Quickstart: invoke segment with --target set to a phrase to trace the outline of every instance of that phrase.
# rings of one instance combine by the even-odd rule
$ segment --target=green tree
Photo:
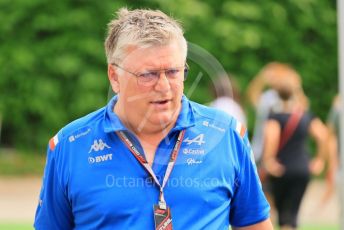
[[[0,113],[3,117],[1,145],[44,149],[48,139],[52,136],[65,124],[102,106],[107,102],[108,84],[106,73],[106,63],[103,46],[106,29],[106,25],[118,8],[125,6],[132,8],[141,7],[159,9],[180,20],[185,28],[185,35],[188,41],[198,45],[209,51],[221,63],[225,70],[234,75],[243,93],[252,77],[268,62],[277,60],[291,64],[301,73],[306,94],[310,97],[312,110],[322,118],[326,117],[332,96],[337,92],[337,50],[336,1],[302,0],[276,1],[221,0],[187,1],[178,0],[116,1],[61,0],[57,1],[35,0],[0,0]],[[204,77],[197,87],[197,91],[190,97],[202,103],[208,102],[212,99],[209,90],[210,78]],[[186,82],[186,88],[190,87],[200,67],[191,62],[190,80]]]

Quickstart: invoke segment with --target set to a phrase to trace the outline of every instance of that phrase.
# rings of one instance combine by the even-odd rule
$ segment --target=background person
[[[250,83],[247,89],[247,96],[250,103],[254,106],[255,110],[255,121],[254,130],[252,138],[252,146],[256,161],[259,162],[263,152],[264,146],[263,134],[264,124],[268,117],[270,112],[274,109],[278,109],[281,105],[281,101],[276,90],[282,82],[287,81],[293,82],[298,89],[294,96],[306,109],[308,106],[308,100],[303,91],[301,78],[296,71],[283,71],[289,68],[287,64],[278,62],[270,62],[263,67]]]
[[[340,164],[340,144],[339,139],[340,115],[342,112],[340,101],[340,96],[336,95],[333,100],[327,120],[328,135],[327,144],[327,148],[328,156],[327,154],[328,169],[326,175],[326,190],[322,200],[323,205],[331,197],[335,190],[336,186],[340,181],[339,176],[339,171],[343,169]],[[342,192],[337,193],[340,195]]]
[[[233,78],[230,79],[228,75],[224,76],[219,76],[214,80],[214,84],[211,91],[215,98],[210,104],[209,106],[215,108],[219,109],[227,113],[232,116],[240,122],[245,126],[247,126],[247,121],[246,116],[241,104],[241,100],[240,92]]]
[[[270,112],[274,110],[276,111],[281,110],[282,105],[282,101],[279,96],[277,90],[279,87],[287,81],[291,83],[296,90],[294,95],[295,99],[303,105],[305,109],[308,107],[308,101],[302,90],[301,78],[298,73],[290,68],[287,64],[278,62],[270,62],[263,67],[250,83],[248,87],[247,94],[249,100],[255,109],[255,118],[254,129],[252,139],[252,147],[256,162],[257,162],[259,175],[262,183],[264,192],[271,206],[271,216],[274,221],[275,217],[274,199],[272,197],[269,176],[265,168],[262,164],[262,157],[264,149],[264,123],[268,120]]]
[[[269,116],[264,129],[264,145],[263,164],[268,173],[271,175],[271,190],[274,203],[278,216],[278,224],[281,230],[286,230],[297,229],[297,219],[300,205],[310,179],[310,172],[317,175],[323,170],[326,134],[326,128],[319,118],[315,117],[297,98],[297,92],[299,89],[291,78],[285,78],[282,83],[275,88],[281,100],[281,107],[272,111]],[[317,146],[317,151],[314,160],[310,161],[311,156],[307,147],[307,141],[308,135],[315,139]],[[285,72],[295,72],[291,67],[278,70]]]

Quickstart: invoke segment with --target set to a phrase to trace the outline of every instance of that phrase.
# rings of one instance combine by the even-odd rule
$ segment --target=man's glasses
[[[165,75],[169,82],[177,80],[180,80],[183,76],[183,81],[185,81],[187,76],[188,71],[189,67],[186,63],[185,66],[181,67],[167,68],[169,69],[154,70],[146,71],[139,73],[134,73],[123,68],[115,63],[110,63],[113,65],[124,71],[129,73],[136,77],[138,85],[147,86],[151,86],[155,85],[158,81],[162,72],[164,72]]]

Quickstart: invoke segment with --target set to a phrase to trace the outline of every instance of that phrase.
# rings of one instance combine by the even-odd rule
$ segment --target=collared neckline
[[[182,102],[182,107],[179,115],[178,116],[175,126],[173,127],[171,131],[177,131],[185,129],[191,127],[195,125],[195,120],[194,111],[192,105],[185,95],[184,96],[183,94],[181,104]]]
[[[109,102],[106,107],[104,118],[104,132],[108,133],[112,132],[121,131],[127,131],[128,129],[122,122],[114,111],[114,107],[117,102],[118,98],[118,95],[115,95]],[[171,132],[173,131],[177,131],[182,130],[195,125],[195,121],[194,114],[191,103],[190,102],[184,94],[182,97],[182,108],[180,114],[179,114],[175,125],[172,129]]]
[[[114,111],[114,107],[117,102],[118,98],[118,95],[115,95],[108,103],[106,107],[104,119],[104,132],[108,133],[112,132],[128,130],[122,122]]]

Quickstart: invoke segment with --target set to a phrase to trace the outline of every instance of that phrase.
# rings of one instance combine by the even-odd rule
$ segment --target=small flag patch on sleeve
[[[237,120],[236,126],[236,130],[242,138],[244,137],[246,130],[246,129],[242,123],[241,123],[238,121]]]
[[[49,143],[49,147],[52,152],[55,148],[58,142],[58,135],[57,134],[52,138],[50,139]]]

